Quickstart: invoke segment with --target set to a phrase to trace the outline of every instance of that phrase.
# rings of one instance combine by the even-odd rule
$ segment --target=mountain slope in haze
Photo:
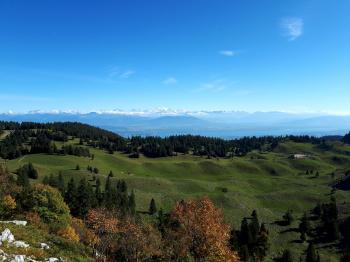
[[[23,114],[0,114],[0,120],[24,122],[22,121],[45,122],[69,121],[80,122],[101,127],[125,136],[140,135],[148,135],[167,136],[175,134],[194,134],[227,138],[247,136],[275,135],[296,134],[303,134],[319,136],[326,135],[344,135],[350,128],[350,116],[346,116],[307,114],[295,114],[280,112],[257,112],[253,113],[243,112],[210,111],[192,112],[170,112],[137,113],[120,112],[116,113],[106,112],[99,113],[95,112],[85,113],[67,113],[63,112],[51,113],[32,112]]]

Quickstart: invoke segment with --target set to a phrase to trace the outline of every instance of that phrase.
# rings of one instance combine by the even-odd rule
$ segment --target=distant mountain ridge
[[[297,135],[303,134],[319,136],[328,135],[343,135],[350,130],[350,116],[327,115],[317,114],[296,114],[281,112],[260,112],[250,113],[242,111],[179,111],[161,110],[159,111],[133,111],[129,112],[119,111],[93,112],[88,113],[68,112],[31,112],[19,114],[9,113],[0,114],[0,120],[24,122],[24,121],[43,122],[52,122],[65,121],[80,122],[104,128],[120,134],[124,136],[141,135],[148,135],[167,136],[177,134],[194,134],[227,138],[247,136],[276,135],[296,134]]]

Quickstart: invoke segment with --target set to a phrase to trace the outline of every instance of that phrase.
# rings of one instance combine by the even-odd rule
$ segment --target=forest
[[[255,208],[250,209],[248,215],[233,218],[241,223],[235,226],[228,221],[223,209],[217,206],[211,198],[205,195],[193,198],[179,198],[169,207],[165,208],[155,195],[149,199],[147,210],[137,205],[137,199],[143,198],[139,188],[129,185],[131,173],[129,172],[125,179],[111,170],[107,172],[94,162],[96,157],[114,155],[116,151],[130,161],[136,161],[143,156],[147,159],[168,158],[175,159],[181,155],[195,157],[208,161],[230,161],[234,159],[247,159],[247,161],[263,161],[267,154],[275,154],[288,143],[295,145],[309,146],[320,152],[339,152],[338,143],[348,143],[349,134],[335,144],[326,139],[306,136],[262,137],[247,137],[231,140],[188,135],[162,138],[158,137],[138,137],[124,138],[116,134],[94,127],[78,123],[52,123],[48,124],[1,122],[1,130],[0,153],[2,158],[12,162],[27,156],[60,157],[71,156],[84,162],[77,161],[75,167],[68,167],[71,173],[85,175],[81,176],[74,175],[68,177],[65,169],[43,175],[42,170],[43,166],[29,161],[16,163],[17,168],[10,172],[6,163],[2,165],[0,171],[0,220],[24,219],[41,231],[87,249],[87,256],[93,260],[108,261],[275,261],[287,262],[294,261],[319,262],[327,259],[319,245],[329,245],[336,249],[342,262],[349,261],[350,253],[350,218],[345,201],[339,204],[336,186],[330,187],[326,199],[315,203],[312,208],[305,208],[302,214],[294,212],[289,205],[282,206],[285,211],[278,221],[269,220]],[[314,168],[303,168],[299,175],[312,182],[327,177],[337,184],[343,176],[347,177],[347,170],[341,169],[329,174]],[[295,244],[305,248],[295,256],[296,251],[288,247],[276,253],[271,245],[273,238],[283,237],[284,231],[299,235],[293,240]],[[280,175],[278,169],[270,169],[267,174],[269,179]],[[342,157],[332,157],[333,164],[343,163]],[[219,188],[221,196],[230,193],[227,187]],[[274,223],[283,230],[271,233],[271,227]],[[156,179],[151,182],[154,188],[157,183]],[[294,161],[289,156],[286,161]],[[340,151],[347,155],[346,151]]]
[[[284,136],[276,137],[272,136],[254,137],[247,137],[231,140],[226,140],[218,138],[188,135],[183,135],[171,136],[163,138],[159,137],[142,137],[138,136],[129,138],[125,138],[113,133],[99,128],[84,124],[71,122],[41,124],[29,122],[18,123],[14,122],[0,122],[0,133],[4,130],[11,130],[11,134],[7,136],[0,145],[0,156],[7,159],[12,159],[26,154],[35,153],[54,153],[89,156],[89,152],[85,152],[82,148],[77,147],[73,148],[65,148],[59,151],[55,146],[55,141],[67,141],[68,137],[78,137],[81,145],[85,142],[90,146],[108,151],[110,153],[117,151],[123,152],[136,159],[141,153],[147,157],[155,158],[159,157],[174,156],[179,153],[184,154],[189,154],[208,157],[228,157],[245,155],[253,150],[272,150],[282,141],[289,140],[302,143],[305,142],[316,144],[320,144],[323,139],[307,136]]]

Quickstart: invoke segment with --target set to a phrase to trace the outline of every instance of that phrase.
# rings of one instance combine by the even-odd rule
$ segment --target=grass
[[[21,255],[32,256],[40,260],[44,260],[45,258],[54,257],[58,258],[61,257],[69,261],[86,262],[90,261],[94,261],[91,256],[92,252],[91,250],[82,244],[69,241],[65,239],[52,234],[50,234],[43,230],[41,230],[34,226],[29,225],[25,226],[19,226],[11,224],[0,224],[0,233],[6,228],[10,229],[16,240],[23,241],[30,245],[28,248],[17,248],[5,243],[0,247],[4,252],[10,254],[16,254]],[[45,250],[41,249],[40,243],[44,243],[48,244],[50,248]]]
[[[337,144],[332,151],[320,150],[316,145],[290,142],[286,142],[279,145],[274,152],[265,153],[253,152],[244,157],[235,157],[231,159],[209,159],[186,155],[154,159],[146,158],[142,156],[138,159],[132,159],[121,153],[108,154],[98,149],[89,148],[94,155],[94,159],[72,156],[63,156],[39,154],[24,156],[18,159],[12,160],[7,163],[10,171],[14,171],[20,166],[31,161],[39,172],[39,180],[49,174],[56,174],[61,170],[66,180],[74,176],[77,180],[83,177],[91,178],[92,174],[85,170],[87,166],[97,167],[100,171],[97,176],[104,180],[111,169],[114,174],[114,179],[125,179],[130,189],[134,190],[136,195],[137,209],[141,211],[146,211],[152,197],[156,200],[157,206],[169,210],[176,201],[208,195],[216,204],[224,210],[226,220],[235,227],[239,229],[241,219],[251,214],[252,210],[256,208],[261,222],[266,222],[270,232],[271,258],[287,247],[295,251],[297,258],[306,249],[305,245],[292,242],[299,238],[299,234],[292,231],[280,234],[288,228],[275,224],[288,209],[293,209],[295,218],[301,216],[303,212],[315,206],[318,201],[328,201],[331,188],[328,186],[332,181],[330,174],[335,171],[338,177],[343,171],[350,168],[350,155],[342,152],[350,152],[350,147]],[[323,249],[320,253],[332,261],[339,261],[333,249]],[[349,192],[337,191],[336,196],[339,202],[346,201],[350,196]],[[304,159],[290,159],[290,154],[301,153],[309,155]],[[319,177],[304,174],[307,170],[319,171]],[[336,155],[343,160],[337,164],[331,159]],[[74,169],[77,164],[82,168],[78,171]]]

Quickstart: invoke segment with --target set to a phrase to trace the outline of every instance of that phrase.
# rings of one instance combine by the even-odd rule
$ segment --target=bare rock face
[[[47,260],[45,261],[50,262],[60,262],[61,260],[57,258],[52,257]]]
[[[9,221],[0,221],[0,223],[7,224],[12,223],[10,224],[14,224],[20,226],[25,226],[27,225],[27,221],[17,220],[13,220]]]
[[[7,228],[1,233],[0,238],[0,245],[2,245],[2,242],[7,242],[11,243],[14,242],[15,239],[14,236],[8,228]]]
[[[28,244],[23,241],[15,241],[11,244],[14,246],[18,248],[28,248],[29,246],[29,244]]]
[[[6,228],[0,235],[0,246],[4,243],[6,242],[8,246],[19,248],[29,248],[30,245],[23,241],[15,241],[15,237],[14,236],[8,228]],[[25,255],[15,254],[9,254],[5,253],[1,248],[0,250],[0,261],[21,262],[27,262],[25,261],[34,262],[38,262],[32,257],[26,257]],[[45,262],[60,262],[65,261],[61,258],[51,257],[45,259]],[[40,243],[40,247],[43,249],[48,249],[50,248],[48,244],[44,243]]]
[[[49,245],[45,243],[40,243],[41,250],[42,249],[46,249],[44,250],[49,249],[50,249]]]
[[[25,262],[25,256],[23,255],[15,255],[11,261],[12,262]]]

